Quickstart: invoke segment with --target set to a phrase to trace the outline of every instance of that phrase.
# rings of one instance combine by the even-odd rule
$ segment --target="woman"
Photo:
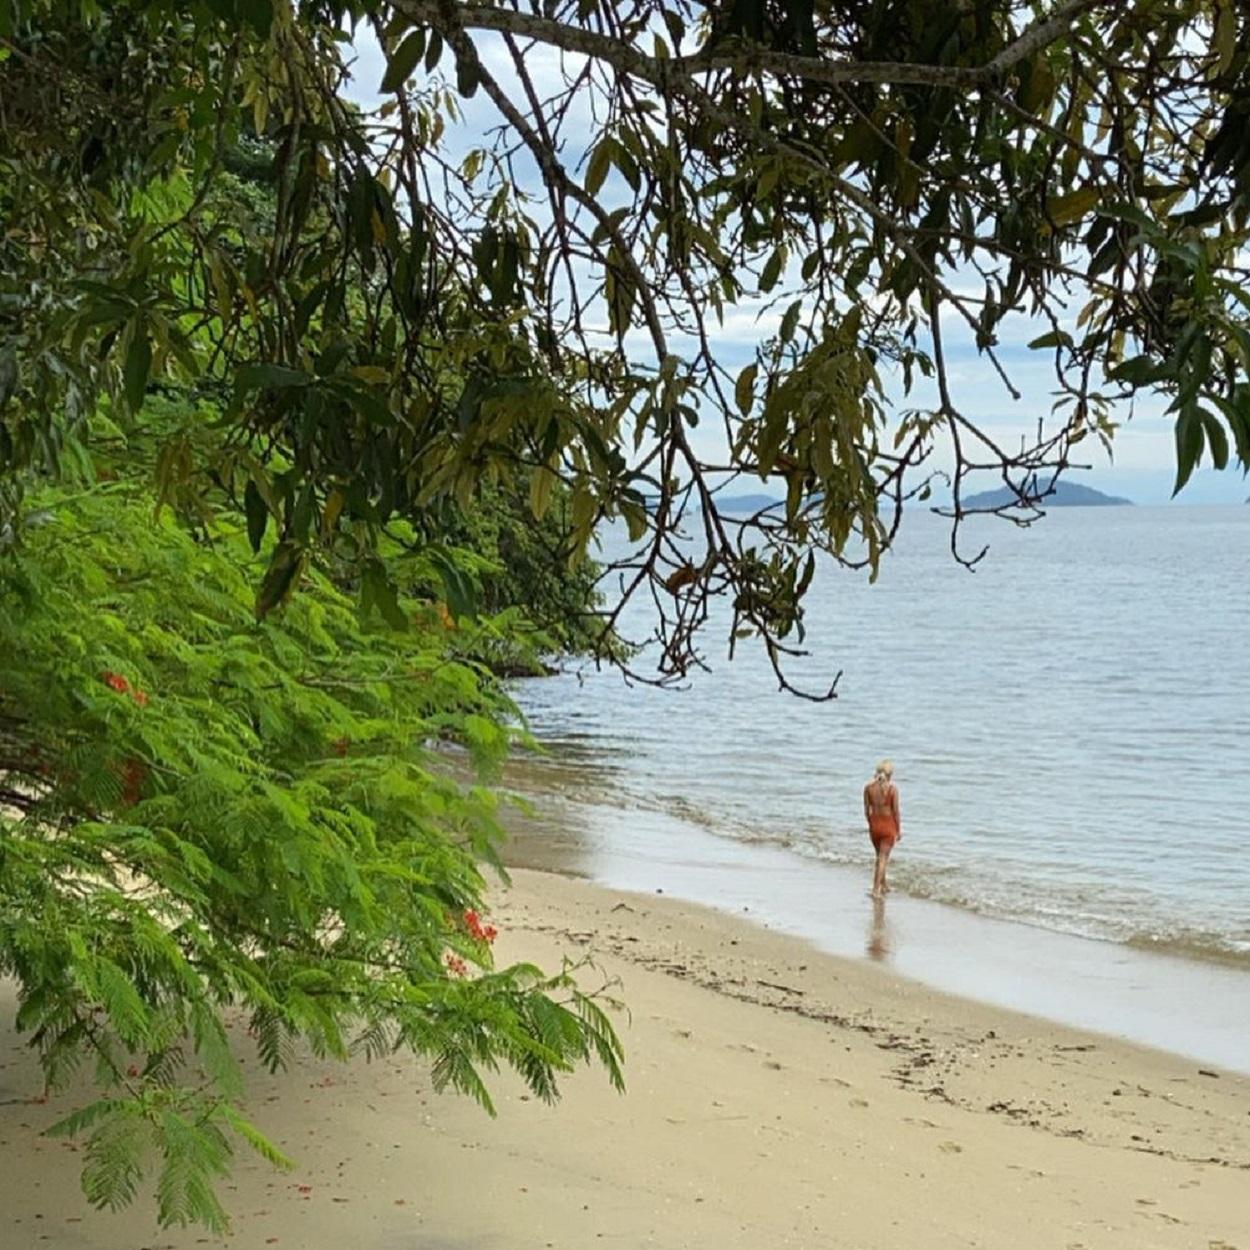
[[[901,836],[901,828],[898,791],[892,781],[893,766],[890,760],[883,760],[877,765],[874,778],[864,788],[864,810],[876,856],[872,893],[873,898],[880,898],[887,892],[886,871],[890,853]]]

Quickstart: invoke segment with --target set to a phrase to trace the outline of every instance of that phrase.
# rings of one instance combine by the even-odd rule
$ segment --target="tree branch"
[[[956,88],[968,88],[994,80],[1066,33],[1071,24],[1106,0],[1070,0],[1049,18],[1038,21],[983,66],[952,66],[898,62],[840,62],[782,52],[743,42],[706,48],[694,54],[661,59],[644,54],[618,38],[552,19],[480,3],[445,4],[445,0],[396,0],[395,9],[414,21],[446,30],[450,8],[459,27],[510,34],[599,60],[622,72],[634,74],[653,82],[664,69],[680,74],[700,74],[726,69],[762,72],[831,85],[866,83]]]

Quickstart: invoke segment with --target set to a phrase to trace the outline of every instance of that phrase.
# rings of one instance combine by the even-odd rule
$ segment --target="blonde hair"
[[[894,768],[891,760],[887,759],[882,759],[876,766],[874,779],[879,781],[888,782],[892,779]]]

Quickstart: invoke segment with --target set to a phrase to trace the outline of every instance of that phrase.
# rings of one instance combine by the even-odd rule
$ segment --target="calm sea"
[[[582,670],[523,684],[518,694],[532,729],[551,752],[541,770],[548,786],[605,827],[642,827],[652,818],[670,840],[686,828],[744,844],[771,844],[791,856],[868,868],[860,792],[878,757],[891,756],[903,799],[904,837],[891,872],[896,890],[1025,924],[1204,958],[1250,963],[1250,507],[1058,509],[1028,531],[986,519],[971,536],[990,541],[990,553],[973,574],[952,563],[944,521],[925,513],[910,516],[877,584],[829,566],[817,579],[809,602],[810,658],[793,671],[815,688],[843,669],[837,701],[815,706],[778,693],[764,658],[748,647],[732,664],[709,631],[709,672],[678,692],[626,687],[617,673]]]

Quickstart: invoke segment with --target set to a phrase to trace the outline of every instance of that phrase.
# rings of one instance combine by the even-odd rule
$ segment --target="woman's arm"
[[[890,805],[894,818],[897,831],[897,837],[901,840],[901,814],[898,790],[893,784],[890,788]]]

